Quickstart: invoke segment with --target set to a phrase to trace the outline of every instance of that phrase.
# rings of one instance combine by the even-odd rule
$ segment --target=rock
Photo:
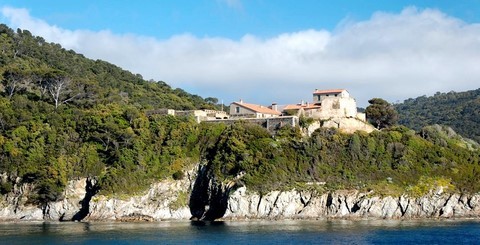
[[[398,201],[392,197],[388,196],[383,199],[384,204],[383,207],[382,218],[390,219],[394,218],[398,218],[401,217],[401,213],[402,214],[400,210]]]
[[[277,196],[274,205],[269,213],[269,217],[274,218],[295,217],[297,213],[301,211],[304,206],[301,201],[301,197],[299,193],[293,190],[294,191],[280,192]]]
[[[314,196],[316,195],[312,193],[312,197],[307,205],[301,210],[297,216],[297,217],[302,218],[319,218],[326,217],[327,215],[327,202],[329,198],[329,194],[325,194],[318,196]]]
[[[370,207],[365,215],[372,217],[376,217],[378,218],[383,217],[383,208],[384,204],[379,197],[373,196],[375,197],[369,198]]]
[[[411,209],[410,208],[410,199],[406,198],[403,194],[400,198],[399,196],[399,205],[400,211],[403,217],[404,216],[407,214],[407,210]]]
[[[83,220],[92,221],[98,220],[145,221],[180,219],[212,220],[217,218],[232,219],[313,219],[336,218],[346,219],[365,218],[391,219],[430,218],[447,218],[480,217],[480,194],[469,195],[449,194],[439,189],[434,190],[422,197],[409,197],[404,195],[397,198],[376,196],[372,193],[361,193],[357,191],[336,191],[320,194],[310,191],[271,191],[263,195],[250,191],[245,187],[236,187],[235,182],[219,183],[206,168],[198,168],[190,171],[182,181],[166,180],[152,184],[147,192],[141,195],[132,196],[126,199],[97,195],[95,188],[95,179],[85,179],[71,180],[66,187],[63,200],[40,206],[28,204],[28,197],[35,187],[29,184],[15,184],[12,193],[0,197],[0,220],[75,220],[76,215],[83,212]]]
[[[246,190],[245,186],[239,188],[230,195],[228,202],[228,208],[226,212],[225,216],[237,218],[245,218],[249,214],[257,216],[258,212],[257,213],[258,202],[260,201],[260,197],[257,195],[248,195],[247,197]]]
[[[258,210],[257,216],[260,217],[265,217],[265,218],[269,217],[269,215],[274,205],[277,198],[280,193],[279,191],[272,191],[265,195],[260,198],[258,205],[257,212]]]
[[[151,222],[156,220],[153,217],[146,215],[136,213],[132,213],[130,214],[119,218],[116,220],[123,222]]]
[[[191,216],[187,206],[189,193],[192,184],[190,181],[196,170],[191,170],[188,174],[189,178],[180,181],[166,180],[151,185],[150,189],[142,195],[130,197],[126,200],[113,197],[108,197],[96,194],[95,185],[95,180],[86,178],[69,181],[65,189],[64,199],[56,202],[50,202],[43,206],[29,205],[27,196],[33,191],[34,187],[28,184],[18,185],[14,185],[14,191],[6,195],[0,196],[0,220],[52,220],[69,221],[82,210],[87,211],[82,215],[85,215],[84,220],[90,221],[101,220],[121,220],[132,215],[142,215],[151,217],[155,220],[178,219],[187,219]],[[181,202],[177,202],[181,192],[188,198]],[[181,205],[172,205],[172,203],[184,203]]]
[[[459,195],[455,194],[454,194],[450,196],[445,204],[440,210],[440,216],[443,217],[449,218],[453,216],[454,216],[454,208],[459,202]]]
[[[208,164],[206,165],[201,165],[198,170],[198,174],[193,187],[190,197],[189,206],[192,217],[190,219],[212,221],[221,218],[225,215],[228,207],[228,200],[230,193],[230,191],[236,187],[235,182],[223,183],[218,181],[210,168]]]
[[[473,195],[468,202],[468,206],[472,209],[475,210],[479,210],[480,208],[480,194],[475,194],[477,195]]]

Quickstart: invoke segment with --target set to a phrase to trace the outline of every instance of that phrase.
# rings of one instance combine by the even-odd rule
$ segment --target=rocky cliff
[[[179,181],[167,180],[152,184],[147,192],[142,194],[124,198],[104,196],[96,194],[95,185],[96,183],[94,179],[82,179],[69,181],[68,187],[66,187],[63,200],[56,202],[52,202],[45,205],[34,205],[28,202],[28,197],[34,188],[27,184],[14,186],[14,191],[0,197],[0,220],[43,220],[74,221],[83,220],[87,221],[102,220],[134,221],[151,220],[178,219],[189,219],[191,216],[188,206],[189,194],[196,176],[195,172],[189,171],[185,179]]]
[[[152,184],[147,193],[126,198],[109,197],[96,194],[95,179],[83,179],[70,181],[62,201],[54,202],[39,206],[29,204],[26,198],[33,187],[29,185],[15,185],[13,192],[0,197],[0,220],[55,220],[64,221],[87,220],[147,221],[172,219],[177,220],[212,220],[220,218],[229,219],[312,219],[335,218],[351,219],[364,218],[387,219],[436,218],[455,218],[480,217],[480,194],[470,195],[447,193],[440,187],[424,196],[415,198],[406,196],[394,197],[381,197],[371,193],[364,193],[357,191],[337,191],[320,194],[310,191],[271,191],[264,195],[249,192],[244,186],[234,190],[235,183],[220,183],[209,175],[205,168],[200,167],[187,173],[187,178],[179,181],[167,180]]]
[[[399,219],[422,218],[457,218],[480,217],[480,194],[466,195],[444,193],[442,188],[432,191],[426,195],[418,198],[404,196],[398,197],[382,197],[376,196],[372,193],[363,193],[356,191],[338,191],[321,194],[317,194],[306,191],[272,191],[263,196],[255,193],[248,193],[245,187],[241,187],[230,196],[228,209],[224,218],[235,219],[253,218],[270,219],[293,219],[354,218]]]
[[[235,182],[223,183],[217,180],[212,172],[207,165],[200,165],[198,172],[197,177],[190,195],[189,206],[192,215],[191,220],[203,220],[212,221],[223,217],[227,210],[230,192],[235,185]]]

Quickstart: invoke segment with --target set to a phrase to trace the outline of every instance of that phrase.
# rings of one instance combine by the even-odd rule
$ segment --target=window
[[[237,106],[235,109],[236,114],[237,113],[240,113],[240,107]]]

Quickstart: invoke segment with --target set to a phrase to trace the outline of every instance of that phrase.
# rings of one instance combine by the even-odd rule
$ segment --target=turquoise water
[[[0,223],[0,244],[480,244],[480,221],[457,221],[445,220],[423,221],[349,221],[335,220],[333,221],[234,221],[203,223],[181,222],[133,223],[18,223]]]

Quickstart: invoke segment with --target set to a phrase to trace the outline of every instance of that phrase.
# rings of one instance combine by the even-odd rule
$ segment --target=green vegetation
[[[394,105],[399,113],[399,123],[413,129],[418,130],[425,126],[436,124],[445,125],[450,127],[460,134],[474,140],[480,144],[480,127],[478,126],[480,121],[480,89],[463,92],[454,92],[442,93],[438,92],[433,96],[428,97],[424,96],[413,99],[406,100],[402,103]]]
[[[40,203],[61,199],[64,187],[69,179],[97,175],[102,193],[132,193],[143,189],[154,180],[167,177],[182,178],[180,172],[184,167],[199,161],[201,148],[211,143],[209,137],[223,127],[219,125],[198,125],[192,118],[164,116],[147,113],[152,110],[162,108],[185,109],[205,108],[214,109],[218,107],[216,98],[203,99],[199,96],[189,94],[180,89],[173,89],[164,82],[144,81],[140,75],[132,74],[104,61],[87,59],[81,55],[61,48],[58,44],[48,43],[41,37],[34,37],[28,31],[19,29],[15,32],[4,25],[0,25],[0,110],[0,173],[6,173],[9,177],[1,181],[0,193],[10,192],[17,177],[36,186],[36,193],[29,200]]]
[[[304,138],[299,134],[298,129],[285,127],[273,138],[262,127],[238,122],[224,131],[215,145],[207,151],[207,158],[216,175],[226,180],[234,178],[240,171],[246,171],[243,182],[253,190],[264,192],[274,189],[288,189],[305,186],[305,183],[326,182],[324,187],[328,190],[351,188],[368,190],[372,189],[381,194],[398,195],[405,193],[416,195],[423,192],[425,186],[432,187],[436,185],[427,185],[429,179],[440,180],[434,183],[443,183],[449,180],[448,186],[455,190],[463,192],[480,192],[480,152],[476,149],[471,149],[459,144],[457,139],[448,139],[437,127],[425,128],[424,132],[429,132],[425,139],[406,127],[397,127],[368,134],[360,132],[352,134],[344,134],[332,129],[319,128],[310,138]],[[444,145],[433,143],[439,139],[444,139]]]
[[[455,186],[452,184],[450,179],[442,178],[444,177],[439,177],[435,178],[422,176],[416,185],[412,186],[407,189],[407,193],[411,196],[416,197],[420,197],[426,194],[431,190],[440,186],[446,191],[449,192],[449,191],[453,191]]]
[[[299,128],[283,127],[273,136],[262,127],[242,122],[230,125],[207,123],[198,124],[191,118],[158,115],[152,112],[161,108],[184,109],[204,108],[219,109],[218,99],[210,97],[205,99],[178,89],[173,89],[164,82],[144,81],[141,76],[132,74],[104,61],[94,61],[62,48],[58,44],[48,43],[24,30],[13,31],[4,25],[0,25],[0,148],[0,174],[7,174],[0,181],[0,194],[9,193],[13,188],[18,176],[23,183],[33,183],[37,191],[28,199],[36,204],[61,199],[67,181],[75,178],[97,176],[101,194],[124,196],[144,190],[151,182],[165,178],[182,179],[184,169],[205,160],[219,179],[230,180],[245,170],[245,175],[241,180],[249,189],[261,192],[277,189],[306,188],[320,192],[343,188],[375,189],[378,193],[395,194],[406,191],[415,195],[436,184],[448,182],[450,189],[465,192],[480,191],[479,149],[477,145],[465,141],[447,128],[439,126],[425,127],[417,134],[406,127],[395,127],[371,133],[343,134],[332,129],[319,129],[310,137],[303,137]],[[187,193],[180,193],[173,207],[186,204]],[[309,125],[313,120],[302,117],[302,125]],[[327,182],[320,186],[315,182]]]
[[[378,129],[387,128],[395,125],[398,119],[398,114],[393,106],[386,101],[380,98],[374,98],[367,101],[371,104],[365,109],[366,116],[369,122]]]

